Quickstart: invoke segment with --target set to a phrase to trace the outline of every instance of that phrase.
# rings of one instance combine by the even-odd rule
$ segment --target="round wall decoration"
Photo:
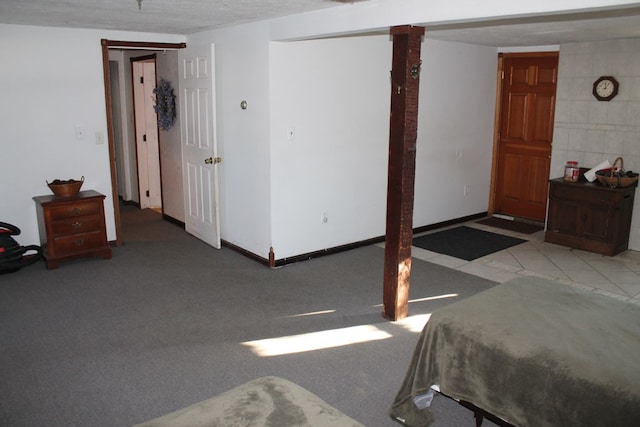
[[[619,85],[617,81],[614,77],[610,76],[602,76],[593,83],[593,89],[592,93],[598,101],[609,101],[614,98],[617,94]]]
[[[174,124],[176,116],[175,101],[175,94],[170,82],[166,80],[161,79],[157,86],[153,91],[156,95],[156,102],[154,109],[158,116],[157,125],[163,130],[168,130],[172,128]]]

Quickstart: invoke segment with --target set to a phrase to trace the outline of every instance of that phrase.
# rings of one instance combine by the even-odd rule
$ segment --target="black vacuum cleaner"
[[[12,237],[21,233],[21,230],[17,227],[8,223],[0,222],[0,274],[15,272],[24,267],[33,264],[42,258],[42,248],[36,245],[20,246]]]

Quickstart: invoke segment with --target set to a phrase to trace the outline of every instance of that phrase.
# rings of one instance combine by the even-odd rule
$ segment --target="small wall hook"
[[[422,61],[419,62],[421,63],[411,65],[410,71],[410,75],[414,80],[417,79],[421,68]]]

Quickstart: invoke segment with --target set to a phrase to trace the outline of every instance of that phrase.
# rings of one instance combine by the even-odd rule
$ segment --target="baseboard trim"
[[[221,239],[221,245],[241,254],[248,258],[258,262],[265,265],[265,266],[269,266],[269,260],[245,249],[238,246],[223,239]]]
[[[379,236],[373,238],[347,244],[324,249],[303,254],[290,257],[287,257],[275,260],[275,267],[278,267],[298,262],[305,261],[323,256],[334,254],[354,249],[361,247],[383,242],[385,241],[385,236]]]
[[[385,235],[348,244],[333,247],[285,258],[276,259],[271,261],[267,258],[263,257],[224,240],[221,241],[222,245],[262,264],[268,267],[275,268],[328,255],[334,254],[353,249],[374,244],[380,243],[385,241]],[[489,213],[485,211],[480,213],[419,227],[413,229],[413,233],[416,234],[441,228],[486,217]]]
[[[441,228],[462,223],[479,219],[484,218],[488,216],[488,212],[485,211],[480,213],[474,214],[445,221],[429,225],[416,228],[413,229],[413,233],[416,234]]]
[[[163,220],[167,221],[183,229],[183,230],[186,229],[185,223],[164,213],[162,215]]]

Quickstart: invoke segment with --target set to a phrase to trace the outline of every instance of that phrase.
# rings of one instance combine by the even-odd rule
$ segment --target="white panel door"
[[[159,143],[157,121],[157,115],[154,109],[155,97],[153,90],[156,86],[156,66],[155,59],[132,61],[133,87],[135,118],[136,146],[140,208],[162,208],[160,165]]]
[[[215,248],[221,248],[218,201],[218,178],[217,174],[218,162],[215,135],[215,127],[213,59],[213,45],[208,46],[188,47],[179,51],[179,74],[180,112],[182,127],[182,147],[185,207],[185,226],[187,231]]]
[[[144,62],[144,96],[146,128],[147,169],[148,177],[148,203],[150,208],[162,208],[161,187],[160,158],[158,125],[157,123],[158,117],[154,108],[156,95],[152,92],[156,86],[156,65],[155,60]]]

